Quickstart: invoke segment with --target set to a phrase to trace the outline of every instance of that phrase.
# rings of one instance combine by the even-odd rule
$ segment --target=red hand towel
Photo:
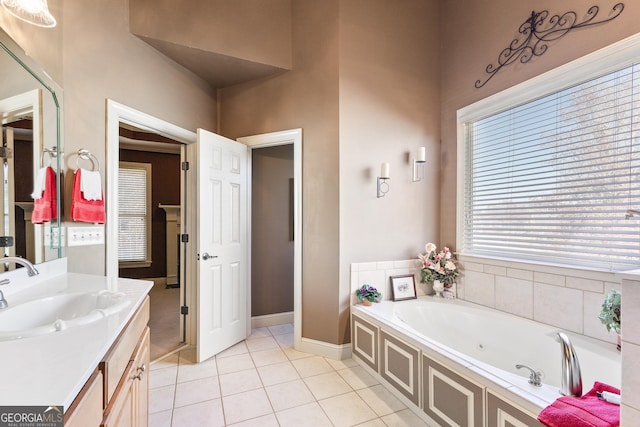
[[[56,180],[55,173],[52,167],[48,166],[46,170],[45,175],[45,184],[44,189],[40,198],[34,199],[34,208],[32,214],[31,220],[33,224],[40,224],[51,221],[57,217],[56,190]]]
[[[81,169],[77,169],[75,173],[72,197],[71,216],[74,221],[97,223],[103,224],[105,221],[104,196],[101,200],[91,200],[91,201],[84,199],[81,190]]]
[[[579,398],[568,396],[564,396],[559,398],[539,413],[538,420],[548,427],[617,427],[620,423],[620,407],[616,405],[597,398],[596,392],[607,391],[618,394],[620,394],[619,389],[599,382],[595,382],[593,388],[583,396]]]

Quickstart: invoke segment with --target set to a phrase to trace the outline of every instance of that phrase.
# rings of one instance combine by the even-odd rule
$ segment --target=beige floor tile
[[[295,381],[273,385],[265,388],[266,391],[272,406],[275,411],[279,411],[313,402],[315,399],[302,380],[295,380]]]
[[[293,335],[291,334],[287,334],[283,335],[278,335],[274,336],[274,338],[278,343],[281,348],[285,349],[290,348],[288,349],[293,349]]]
[[[252,329],[251,334],[247,339],[248,340],[259,338],[271,337],[271,333],[270,333],[268,328],[266,327],[259,327],[261,328],[256,328]]]
[[[250,353],[256,367],[280,363],[289,361],[286,355],[280,348],[273,348],[273,349],[258,351],[253,351]]]
[[[248,420],[241,422],[236,424],[228,425],[228,427],[279,427],[279,425],[276,417],[274,413],[270,414]]]
[[[242,341],[225,350],[221,352],[215,356],[217,360],[224,358],[241,354],[247,353],[248,351],[245,341]]]
[[[313,354],[302,352],[296,350],[291,347],[282,347],[281,345],[282,350],[284,351],[288,358],[291,361],[314,356]]]
[[[383,422],[390,427],[429,427],[429,424],[428,424],[408,409],[407,409],[382,417]]]
[[[175,391],[175,386],[173,385],[166,386],[152,389],[149,390],[149,412],[150,414],[163,411],[168,410],[173,408]]]
[[[357,362],[353,359],[352,358],[341,360],[335,360],[328,358],[325,357],[325,360],[336,370],[346,369],[349,368],[359,366]]]
[[[358,395],[371,407],[378,416],[382,416],[406,409],[406,406],[382,385],[379,384],[368,388],[357,390]]]
[[[376,385],[379,382],[374,378],[361,367],[359,366],[350,368],[344,369],[337,371],[339,375],[343,377],[343,378],[352,388],[356,390]]]
[[[275,335],[293,334],[293,324],[281,324],[283,325],[279,325],[269,326],[268,329],[269,331],[272,335],[277,336]]]
[[[266,337],[258,338],[246,341],[246,344],[250,352],[252,352],[265,350],[279,348],[277,341],[273,337],[270,336]]]
[[[162,369],[178,365],[179,359],[179,354],[175,353],[168,356],[160,360],[155,361],[149,365],[151,371],[159,369]]]
[[[217,363],[214,357],[205,361],[199,364],[193,364],[189,363],[185,364],[179,364],[178,369],[177,382],[183,382],[190,381],[207,377],[218,376]]]
[[[378,418],[375,413],[354,391],[346,394],[341,395],[322,400],[318,402],[331,421],[336,427],[351,426]]]
[[[176,383],[177,374],[178,370],[178,365],[174,366],[168,367],[167,368],[151,370],[149,373],[149,388],[156,388],[174,384]]]
[[[257,369],[264,385],[267,386],[295,380],[300,378],[298,373],[290,362],[288,362],[258,367]]]
[[[148,424],[149,426],[158,427],[171,427],[172,417],[173,410],[164,410],[166,411],[157,412],[149,415]]]
[[[386,427],[386,424],[380,419],[379,418],[359,424],[354,427]]]
[[[313,356],[311,357],[294,360],[291,362],[299,373],[302,378],[306,377],[334,371],[332,367],[325,361],[323,357],[319,356]]]
[[[239,393],[264,387],[256,369],[247,370],[221,375],[219,378],[221,392],[223,396]]]
[[[314,402],[309,404],[281,411],[275,413],[281,427],[333,427],[330,421],[317,402]]]
[[[176,389],[174,408],[190,405],[201,402],[218,398],[220,398],[220,388],[218,380],[218,377],[208,377],[203,379],[180,383],[177,384]]]
[[[251,419],[272,413],[273,411],[266,393],[264,389],[259,389],[222,397],[225,419],[228,424],[232,424]]]
[[[220,376],[221,375],[244,370],[251,369],[255,368],[253,361],[248,353],[243,354],[239,354],[233,357],[227,357],[221,358],[216,360],[218,372]]]
[[[225,421],[220,398],[191,405],[174,409],[172,427],[192,427],[196,426],[221,427],[225,426]]]
[[[317,400],[319,400],[353,391],[351,387],[335,372],[331,372],[323,374],[304,378],[304,381],[309,389]]]

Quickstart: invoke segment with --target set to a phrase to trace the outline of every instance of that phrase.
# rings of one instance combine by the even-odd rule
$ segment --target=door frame
[[[197,137],[196,133],[185,129],[112,100],[106,99],[106,146],[107,144],[105,179],[105,202],[108,221],[105,223],[106,261],[106,277],[118,278],[118,192],[119,187],[118,176],[119,154],[119,132],[120,122],[182,142],[181,155],[181,161],[185,159],[186,145],[196,142]],[[183,281],[189,300],[180,303],[195,310],[194,274],[194,270],[186,270],[188,280]],[[193,311],[187,319],[185,338],[186,344],[196,345],[195,331],[196,325],[196,315]],[[187,261],[194,257],[191,253],[184,253],[185,269],[191,263]],[[181,223],[185,225],[185,209],[181,209]],[[181,191],[188,191],[183,182],[181,182]],[[195,179],[189,185],[195,187]],[[191,218],[187,221],[190,225]]]
[[[302,223],[302,128],[286,130],[237,138],[238,142],[245,144],[250,150],[276,146],[293,144],[294,182],[293,188],[294,196],[293,212],[294,222],[294,321],[293,345],[295,349],[300,349],[302,342],[302,242],[303,238]],[[251,317],[250,304],[251,295],[250,291],[251,285],[251,221],[248,220],[248,254],[249,258],[248,262],[249,294],[248,292],[249,317]],[[249,156],[248,201],[249,218],[251,218],[252,212],[251,194],[252,158],[250,151]]]

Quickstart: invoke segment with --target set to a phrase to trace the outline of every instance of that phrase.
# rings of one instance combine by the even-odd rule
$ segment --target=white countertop
[[[93,323],[43,335],[9,341],[0,342],[0,405],[42,405],[47,406],[62,405],[66,411],[132,316],[151,289],[152,283],[147,281],[115,278],[74,273],[62,273],[57,275],[40,278],[35,276],[37,283],[27,285],[21,293],[13,283],[6,286],[14,288],[4,294],[10,305],[18,303],[27,295],[33,296],[41,293],[62,292],[84,292],[106,290],[123,292],[130,303],[121,311]]]

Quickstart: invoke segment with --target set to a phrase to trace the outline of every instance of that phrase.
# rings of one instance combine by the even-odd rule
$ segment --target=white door
[[[248,269],[247,236],[247,178],[248,146],[198,128],[197,139],[195,159],[197,174],[197,265],[197,345],[198,363],[246,338],[247,330],[247,273]]]

